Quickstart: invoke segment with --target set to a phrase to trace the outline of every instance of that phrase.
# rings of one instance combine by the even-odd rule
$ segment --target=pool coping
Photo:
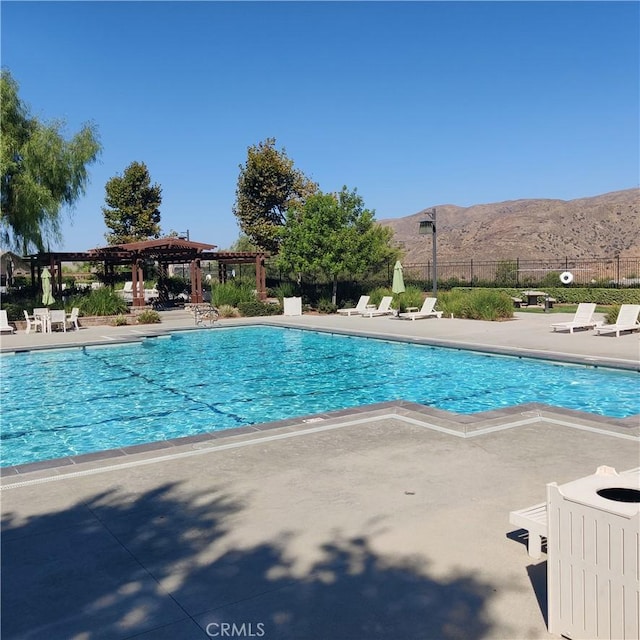
[[[354,407],[216,431],[66,457],[8,466],[0,467],[0,478],[4,479],[21,477],[38,472],[59,472],[89,463],[129,459],[143,453],[162,453],[182,447],[249,434],[260,434],[276,429],[296,427],[303,429],[314,423],[359,418],[377,419],[381,411],[392,415],[412,414],[417,421],[428,421],[429,426],[467,437],[491,427],[508,428],[516,416],[565,423],[569,426],[607,432],[640,440],[640,413],[624,418],[616,418],[539,403],[530,403],[470,414],[460,414],[400,399],[392,401]],[[249,322],[227,326],[159,328],[139,331],[139,335],[123,335],[106,342],[102,340],[92,340],[53,346],[43,345],[3,350],[0,356],[18,355],[27,352],[91,348],[106,348],[139,343],[186,331],[218,330],[254,326],[267,326],[399,342],[511,357],[536,359],[582,366],[640,372],[640,363],[597,356],[586,356],[538,350],[460,342],[456,341],[336,328],[308,327],[286,322]]]
[[[497,430],[508,429],[540,422],[546,422],[623,438],[640,443],[640,425],[636,416],[618,419],[539,403],[529,403],[471,414],[460,414],[404,400],[398,400],[349,408],[210,432],[66,457],[8,466],[0,468],[0,477],[4,487],[7,480],[23,481],[33,473],[42,472],[65,475],[76,472],[94,463],[128,463],[139,458],[141,454],[165,456],[187,448],[195,449],[206,444],[214,445],[223,444],[239,437],[252,436],[265,436],[276,432],[289,431],[302,432],[319,427],[342,426],[346,423],[363,423],[390,417],[403,418],[415,424],[463,438],[473,437]]]

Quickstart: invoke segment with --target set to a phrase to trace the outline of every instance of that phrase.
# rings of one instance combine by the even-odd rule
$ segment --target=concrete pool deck
[[[544,501],[547,482],[564,483],[593,473],[600,464],[623,470],[640,465],[638,420],[614,421],[531,405],[466,420],[401,402],[234,432],[106,459],[85,458],[74,464],[2,477],[2,637],[189,639],[215,637],[319,639],[551,638],[546,628],[546,556],[534,561],[527,554],[522,535],[508,523],[509,511]],[[595,336],[592,331],[572,334],[550,332],[549,324],[565,320],[564,314],[543,315],[519,313],[514,321],[499,323],[443,319],[408,321],[317,316],[264,318],[258,322],[430,341],[596,363],[638,368],[638,334]],[[2,351],[140,339],[144,334],[193,327],[193,319],[181,312],[165,312],[162,325],[142,327],[94,327],[64,334],[2,336]],[[223,320],[220,327],[247,322]]]

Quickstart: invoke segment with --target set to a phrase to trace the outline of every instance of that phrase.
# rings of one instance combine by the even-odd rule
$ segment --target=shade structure
[[[51,274],[48,268],[46,266],[42,272],[42,304],[48,306],[54,303],[55,301],[52,294],[51,278]]]
[[[392,287],[392,293],[401,293],[405,291],[405,288],[403,276],[403,269],[399,260],[395,264],[394,269]]]

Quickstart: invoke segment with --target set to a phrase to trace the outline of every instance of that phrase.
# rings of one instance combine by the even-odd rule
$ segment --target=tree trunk
[[[332,303],[333,305],[337,305],[337,276],[334,276],[333,280],[332,297]]]

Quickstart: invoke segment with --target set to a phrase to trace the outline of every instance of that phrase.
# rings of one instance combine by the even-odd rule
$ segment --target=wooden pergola
[[[162,272],[166,273],[168,265],[188,264],[191,284],[191,302],[198,303],[203,302],[201,261],[218,261],[218,280],[224,283],[227,279],[227,265],[254,263],[256,268],[256,290],[259,299],[264,300],[266,296],[266,284],[265,259],[270,255],[265,252],[215,252],[216,245],[196,242],[172,236],[162,238],[90,249],[84,253],[73,252],[41,253],[29,256],[31,261],[32,281],[36,279],[36,267],[38,283],[42,267],[49,267],[53,276],[54,288],[60,291],[62,284],[62,262],[76,262],[99,261],[104,263],[106,280],[115,281],[115,266],[130,265],[134,307],[144,306],[143,271],[144,265],[150,263],[158,263]]]

